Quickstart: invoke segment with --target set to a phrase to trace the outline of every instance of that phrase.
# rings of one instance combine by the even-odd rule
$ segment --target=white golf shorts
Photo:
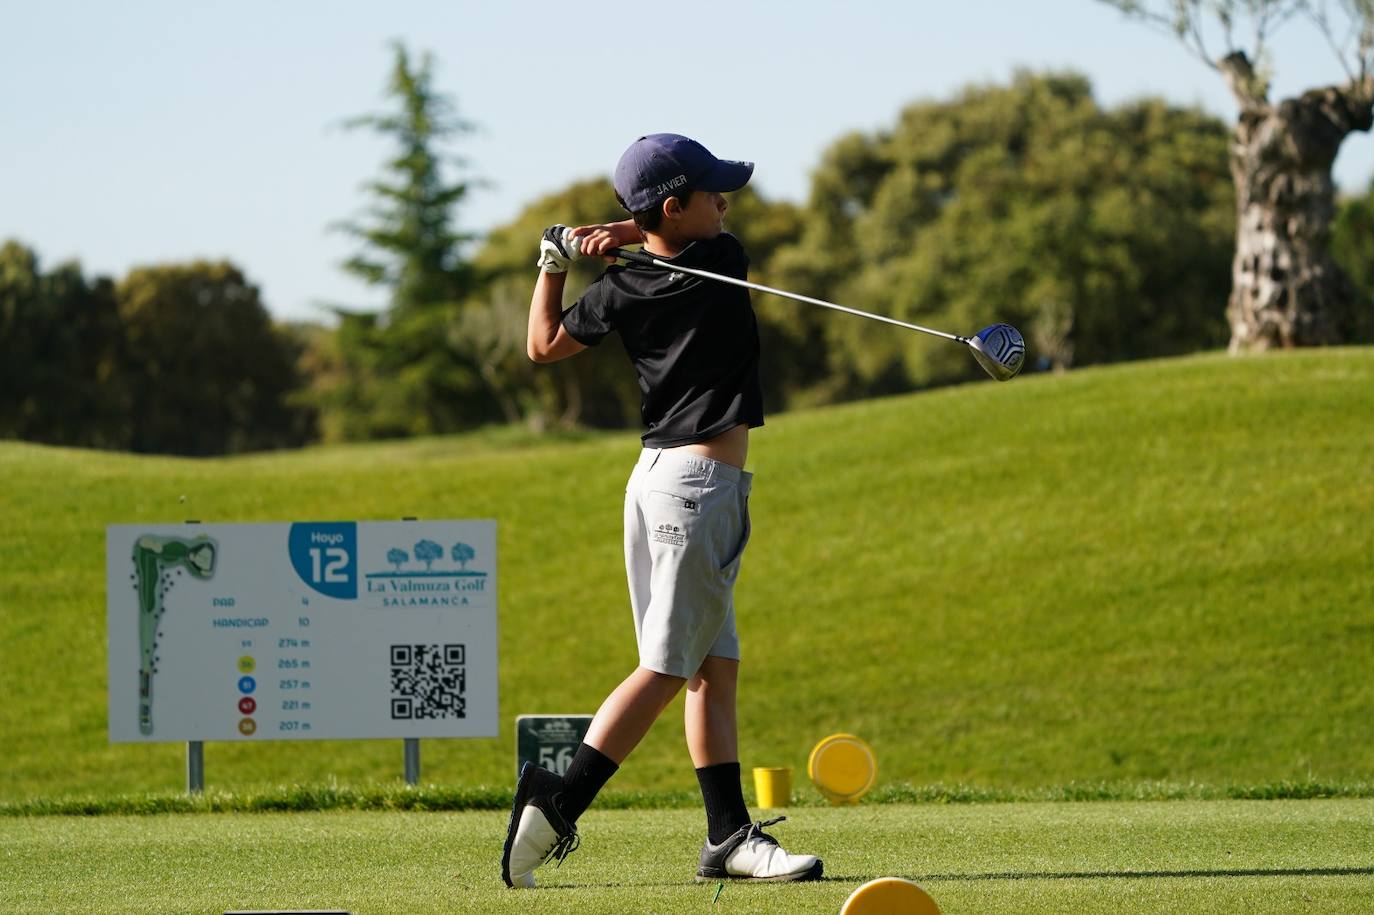
[[[738,660],[740,656],[733,603],[733,588],[750,534],[748,498],[753,475],[732,466],[688,452],[650,448],[643,451],[626,488],[624,531],[626,566],[640,661],[642,667],[673,676],[692,678],[708,655]]]

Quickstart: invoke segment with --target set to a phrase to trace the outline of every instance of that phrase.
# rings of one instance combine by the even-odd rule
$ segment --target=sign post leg
[[[204,775],[203,742],[199,741],[188,741],[187,746],[187,794],[199,794],[204,792]]]
[[[420,776],[420,742],[418,738],[404,738],[404,777],[407,785],[414,786],[418,784]]]

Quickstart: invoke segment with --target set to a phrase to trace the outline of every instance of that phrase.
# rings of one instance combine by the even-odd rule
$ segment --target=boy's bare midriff
[[[693,443],[666,450],[681,450],[697,454],[742,469],[745,465],[748,447],[748,424],[740,424],[713,438],[703,442]]]

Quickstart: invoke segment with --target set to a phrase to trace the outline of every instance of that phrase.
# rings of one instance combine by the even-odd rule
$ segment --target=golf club
[[[613,248],[604,253],[633,263],[696,276],[738,286],[875,320],[968,345],[980,366],[996,381],[1006,381],[1018,374],[1023,365],[1025,348],[1022,336],[1013,326],[1002,323],[991,325],[969,337],[945,332],[840,305],[826,301],[703,270],[677,265],[642,252]]]

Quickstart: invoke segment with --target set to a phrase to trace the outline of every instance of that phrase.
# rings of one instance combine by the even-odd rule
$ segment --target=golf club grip
[[[636,251],[632,251],[621,248],[613,248],[604,252],[604,256],[611,256],[645,266],[656,266],[655,260],[652,256]]]

